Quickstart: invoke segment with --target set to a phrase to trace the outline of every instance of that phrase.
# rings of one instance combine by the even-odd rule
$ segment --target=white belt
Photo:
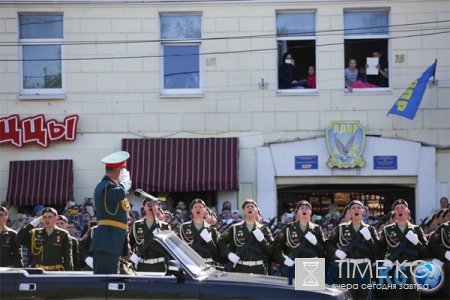
[[[239,264],[247,266],[255,266],[262,265],[264,264],[263,260],[259,260],[257,261],[238,261],[237,264]]]
[[[211,258],[204,258],[203,260],[206,262],[213,262],[213,259]]]
[[[348,258],[349,263],[357,264],[368,263],[371,261],[367,258],[358,259],[354,259],[350,258],[349,260]]]
[[[147,264],[154,264],[166,261],[164,257],[158,257],[160,258],[148,259],[146,260],[142,259],[138,262],[140,263]]]

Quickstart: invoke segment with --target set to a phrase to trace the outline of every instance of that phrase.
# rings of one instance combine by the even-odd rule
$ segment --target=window
[[[191,15],[160,15],[160,32],[162,43],[162,77],[161,81],[162,85],[162,94],[170,95],[183,94],[200,94],[202,85],[199,54],[200,56],[201,36],[201,17],[198,13]]]
[[[63,21],[63,15],[40,14],[38,15],[19,15],[19,24],[20,64],[19,69],[20,79],[20,94],[26,98],[32,95],[35,97],[41,95],[47,96],[52,95],[56,98],[64,97],[64,71],[62,61]]]
[[[276,18],[277,34],[277,41],[279,66],[278,73],[278,87],[280,93],[292,92],[309,91],[316,88],[315,70],[316,68],[316,37],[315,12],[285,12],[277,14]]]
[[[360,74],[364,71],[368,57],[375,57],[374,52],[377,52],[379,57],[378,60],[382,70],[376,75],[367,75],[365,79],[361,80],[364,83],[367,79],[367,83],[375,85],[374,88],[385,88],[389,87],[388,56],[389,26],[389,11],[346,11],[344,15],[345,59],[345,68],[348,68],[350,59],[356,60],[356,68]],[[364,84],[360,87],[366,87]]]

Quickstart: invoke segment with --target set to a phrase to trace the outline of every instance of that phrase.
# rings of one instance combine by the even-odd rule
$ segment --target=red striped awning
[[[239,138],[176,138],[172,139],[122,139],[122,150],[130,152],[130,157],[127,163],[127,168],[130,172],[133,189],[141,188],[145,191],[162,192],[199,191],[224,190],[239,190],[238,166],[239,144]]]
[[[42,205],[66,205],[68,200],[74,200],[73,193],[73,164],[72,160],[33,160],[31,161],[10,161],[9,179],[6,199],[10,204],[15,206]]]

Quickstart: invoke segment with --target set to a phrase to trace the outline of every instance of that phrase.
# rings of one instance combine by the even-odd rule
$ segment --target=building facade
[[[31,183],[31,178],[42,178],[40,173],[22,175],[29,167],[18,165],[25,161],[71,160],[70,196],[78,202],[92,195],[94,187],[104,174],[100,159],[111,152],[126,149],[134,153],[136,166],[131,172],[142,186],[157,177],[166,176],[168,181],[176,180],[181,186],[172,185],[156,188],[150,184],[146,189],[163,194],[173,192],[205,192],[211,205],[230,200],[236,208],[248,197],[259,200],[263,215],[269,217],[288,210],[296,200],[307,197],[320,212],[334,201],[341,207],[352,199],[367,200],[373,214],[384,213],[394,198],[405,197],[413,209],[413,218],[420,220],[439,207],[439,197],[450,195],[450,33],[450,1],[192,1],[8,1],[0,0],[0,134],[0,199],[33,206],[42,200],[16,192],[25,188],[37,190],[43,183]],[[326,131],[333,122],[350,122],[364,128],[364,141],[358,145],[364,165],[342,168],[326,165],[336,146],[328,147],[334,133]],[[172,142],[178,140],[177,149],[192,149],[182,143],[195,140],[217,154],[216,161],[224,161],[214,180],[220,185],[187,186],[192,182],[212,180],[211,164],[206,166],[211,151],[202,152],[191,166],[192,158],[176,160],[188,152],[177,153],[169,160],[166,147],[164,154],[157,155],[141,145],[137,150],[127,144],[144,140]],[[437,65],[435,80],[426,90],[414,120],[387,113],[402,94],[436,59]],[[345,69],[353,58],[358,67],[376,68],[371,62],[375,52],[380,53],[379,66],[389,76],[370,75],[368,82],[376,86],[350,89],[345,82]],[[215,145],[215,141],[237,141],[237,151]],[[315,85],[303,85],[308,77],[310,66],[315,68]],[[162,175],[156,171],[167,172],[168,166],[160,163],[163,156],[173,163],[171,173]],[[137,170],[158,164],[158,168],[141,176]],[[224,185],[229,170],[235,174],[228,179],[233,183]],[[206,171],[188,172],[200,164]],[[186,176],[176,177],[180,169],[175,166],[182,166]],[[379,166],[387,156],[389,167]],[[191,155],[201,151],[193,146]],[[290,53],[290,61],[285,61],[285,53]],[[237,153],[227,158],[226,153]]]

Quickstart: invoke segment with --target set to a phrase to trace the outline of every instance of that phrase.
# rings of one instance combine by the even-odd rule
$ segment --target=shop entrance
[[[308,200],[311,204],[313,208],[313,214],[323,216],[328,213],[328,206],[332,203],[336,203],[340,212],[353,200],[359,200],[365,204],[369,209],[369,215],[376,219],[380,218],[389,212],[394,201],[398,199],[403,199],[407,201],[411,212],[411,216],[415,216],[415,188],[410,186],[388,185],[340,185],[306,185],[283,188],[278,188],[277,192],[278,196],[278,204],[277,209],[278,215],[295,210],[296,203],[302,200]]]

